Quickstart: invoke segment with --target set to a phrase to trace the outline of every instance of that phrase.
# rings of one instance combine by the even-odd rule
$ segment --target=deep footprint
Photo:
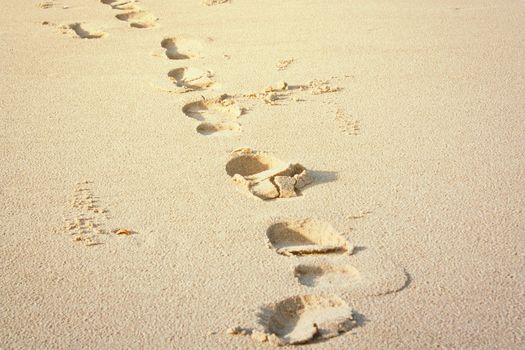
[[[161,43],[161,47],[165,49],[165,54],[167,58],[174,60],[194,59],[200,56],[200,53],[202,49],[202,43],[195,39],[184,37],[172,38],[165,38]]]
[[[68,24],[67,28],[73,30],[78,37],[84,39],[98,39],[107,36],[107,34],[106,33],[101,31],[91,32],[83,28],[81,24],[79,23],[74,23],[69,25]]]
[[[118,20],[129,22],[130,27],[142,29],[156,27],[158,18],[151,14],[147,12],[143,11],[134,11],[126,13],[120,14],[115,16]]]
[[[351,255],[353,251],[353,246],[338,232],[328,223],[311,219],[304,219],[300,220],[292,220],[279,222],[272,225],[267,229],[267,236],[272,247],[280,254],[289,256],[294,255],[321,254],[335,253],[340,254],[346,253]]]
[[[329,264],[315,265],[305,265],[298,265],[293,272],[300,284],[310,287],[326,288],[337,287],[351,287],[359,282],[361,278],[359,271],[354,267],[350,265],[333,265]]]
[[[230,159],[226,165],[226,172],[237,183],[244,187],[255,196],[265,200],[277,198],[287,198],[297,196],[299,190],[312,182],[307,170],[301,165],[284,162],[269,154],[262,152],[258,152],[248,148],[242,148],[234,151],[230,154]]]
[[[354,320],[353,311],[344,300],[336,296],[328,296],[306,295],[291,297],[277,303],[268,305],[260,310],[259,317],[259,323],[264,326],[266,334],[272,334],[267,338],[273,345],[304,344],[314,340],[324,340],[332,338],[344,333],[357,326],[357,322]]]

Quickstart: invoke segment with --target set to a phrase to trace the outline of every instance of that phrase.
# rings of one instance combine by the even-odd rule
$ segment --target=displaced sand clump
[[[353,246],[338,232],[328,223],[308,218],[307,219],[291,220],[283,221],[272,224],[267,230],[267,236],[271,246],[280,254],[289,256],[296,255],[342,253],[352,254],[353,250]]]
[[[226,165],[226,171],[228,175],[232,177],[234,181],[248,189],[253,195],[265,200],[280,198],[288,198],[298,196],[298,191],[313,182],[305,167],[300,164],[293,164],[284,162],[269,154],[255,151],[249,148],[241,148],[232,152],[230,159]]]

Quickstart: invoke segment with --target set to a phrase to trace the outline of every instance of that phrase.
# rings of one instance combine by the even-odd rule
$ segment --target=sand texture
[[[525,343],[525,2],[516,0],[357,0],[353,1],[303,0],[2,0],[0,18],[0,349],[9,349],[353,349],[524,349]]]

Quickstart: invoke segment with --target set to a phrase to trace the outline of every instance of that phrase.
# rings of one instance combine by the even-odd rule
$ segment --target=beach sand
[[[427,349],[431,348],[516,349],[525,347],[524,247],[525,215],[525,13],[522,1],[406,1],[239,0],[202,2],[198,0],[121,2],[109,0],[5,1],[0,12],[1,71],[0,96],[0,348],[252,349],[292,344],[299,349]]]

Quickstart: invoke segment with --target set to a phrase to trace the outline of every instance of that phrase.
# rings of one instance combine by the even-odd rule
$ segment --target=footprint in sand
[[[210,71],[192,67],[182,67],[171,70],[167,75],[168,78],[158,83],[152,83],[152,86],[164,91],[176,93],[184,93],[194,91],[204,90],[212,87],[216,83],[212,78],[214,74]]]
[[[199,57],[203,47],[202,43],[198,40],[188,37],[180,36],[182,37],[174,37],[166,38],[161,41],[161,47],[165,49],[165,55],[170,59],[175,60],[194,59]]]
[[[288,198],[297,196],[299,190],[313,182],[306,169],[300,164],[295,164],[284,162],[269,154],[262,152],[258,152],[248,148],[241,148],[232,152],[229,160],[226,165],[226,173],[236,182],[255,196],[265,200],[280,198]]]
[[[103,38],[107,36],[107,33],[100,31],[88,30],[80,23],[74,23],[62,27],[66,32],[70,30],[74,32],[79,38],[84,39],[98,39]]]
[[[316,264],[301,264],[294,269],[294,275],[297,279],[299,283],[308,287],[327,288],[338,288],[343,287],[348,288],[359,283],[361,279],[361,276],[358,270],[354,267],[350,265]]]
[[[281,221],[273,224],[268,228],[266,233],[271,247],[279,254],[290,256],[295,255],[326,254],[332,253],[339,254],[353,254],[353,246],[338,232],[328,223],[308,218],[306,219]]]
[[[136,10],[140,9],[135,5],[135,0],[126,1],[118,0],[101,0],[100,2],[103,4],[109,5],[112,9],[119,10]]]
[[[259,322],[264,328],[263,336],[258,332],[253,332],[259,341],[268,341],[274,346],[304,344],[316,339],[316,341],[329,339],[349,331],[357,325],[352,308],[342,299],[336,296],[306,295],[288,297],[279,302],[265,306],[258,312]]]
[[[156,27],[157,25],[158,18],[152,14],[145,11],[139,10],[137,11],[133,11],[116,15],[115,17],[121,21],[125,21],[129,23],[130,27],[135,28],[143,29]]]
[[[197,127],[197,132],[204,135],[208,135],[220,133],[222,135],[229,133],[237,133],[241,128],[237,120],[243,113],[242,108],[237,105],[234,100],[225,95],[224,95],[214,99],[205,99],[189,103],[184,106],[182,110],[185,115],[191,118],[201,122]]]
[[[340,259],[332,258],[328,261],[316,262],[312,261],[296,266],[293,273],[298,283],[310,289],[314,288],[318,290],[330,291],[349,298],[356,298],[385,295],[399,291],[406,287],[409,280],[407,275],[404,269],[385,257],[373,252],[366,251],[353,255],[346,259]]]
[[[91,188],[92,181],[83,181],[77,183],[66,209],[64,216],[64,224],[63,231],[71,236],[74,242],[80,242],[87,246],[93,246],[103,244],[108,238],[110,233],[121,236],[127,236],[138,233],[130,229],[118,228],[111,230],[107,228],[110,219],[111,219],[108,208],[101,207],[99,198],[95,196]]]

